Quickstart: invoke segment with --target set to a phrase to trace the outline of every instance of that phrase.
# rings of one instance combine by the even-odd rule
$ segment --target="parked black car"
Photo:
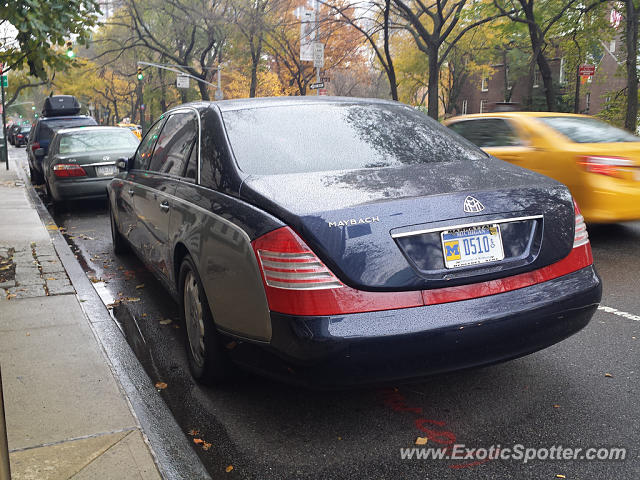
[[[24,125],[15,131],[14,136],[15,139],[13,144],[17,147],[21,147],[26,145],[28,141],[29,136],[31,129],[31,125]]]
[[[80,108],[79,104],[75,98],[71,96],[61,95],[49,97],[45,100],[45,105],[43,109],[43,115],[37,119],[32,129],[27,146],[27,151],[28,161],[32,183],[37,184],[42,184],[44,180],[42,162],[47,153],[50,142],[57,130],[76,126],[97,125],[97,122],[92,117],[83,115],[78,115]],[[65,107],[58,107],[54,104],[59,102]]]
[[[552,179],[493,158],[427,116],[404,104],[386,101],[328,97],[231,100],[190,104],[169,111],[150,128],[132,159],[118,161],[122,171],[108,187],[113,243],[117,253],[130,245],[180,303],[187,334],[187,353],[194,378],[208,383],[229,376],[231,361],[294,382],[337,385],[404,379],[507,360],[547,347],[580,330],[589,322],[601,298],[601,282],[593,266],[586,226],[566,187]]]
[[[15,132],[16,132],[20,129],[22,125],[19,123],[13,123],[7,130],[7,137],[10,145],[15,145]]]
[[[132,131],[118,127],[98,126],[66,128],[58,130],[51,141],[48,152],[43,162],[46,191],[54,202],[58,202],[70,199],[86,199],[106,196],[106,188],[111,179],[117,173],[116,160],[121,157],[128,157],[133,155],[139,143],[139,139]]]

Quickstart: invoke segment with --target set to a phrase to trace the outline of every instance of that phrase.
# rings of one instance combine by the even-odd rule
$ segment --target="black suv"
[[[57,130],[63,128],[92,125],[98,125],[93,117],[78,114],[80,107],[74,97],[60,95],[48,98],[43,109],[43,116],[37,119],[31,131],[27,145],[27,151],[31,180],[33,184],[42,184],[44,180],[42,165],[43,160],[47,153],[50,142]],[[66,114],[64,108],[54,108],[50,106],[53,100],[57,100],[66,101],[72,99],[78,107],[73,107],[66,110],[70,113]]]

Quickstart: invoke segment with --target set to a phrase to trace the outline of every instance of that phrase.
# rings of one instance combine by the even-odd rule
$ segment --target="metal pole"
[[[4,411],[1,370],[0,371],[0,480],[9,480],[11,479],[9,455],[5,416]]]
[[[7,170],[9,169],[8,156],[8,142],[6,128],[6,114],[5,103],[4,84],[1,77],[2,76],[0,73],[0,87],[2,99],[2,124],[4,141],[4,145],[3,152],[6,169]]]

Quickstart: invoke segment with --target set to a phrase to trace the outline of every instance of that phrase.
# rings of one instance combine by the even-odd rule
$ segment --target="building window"
[[[590,108],[590,99],[591,95],[592,94],[588,93],[586,95],[586,101],[585,110],[588,112]]]
[[[538,69],[536,68],[534,71],[534,76],[533,87],[535,88],[539,87],[540,79],[540,73]]]
[[[565,60],[563,56],[560,61],[559,79],[559,83],[561,84],[565,84],[566,83],[565,66]]]
[[[616,47],[616,40],[611,40],[610,43],[609,48],[609,52],[611,53],[615,53]]]
[[[480,101],[480,109],[479,113],[486,113],[487,110],[488,100],[484,99]]]
[[[468,100],[466,99],[465,98],[462,102],[462,110],[461,114],[465,115],[466,113],[467,115],[468,107]]]
[[[482,92],[486,92],[488,91],[489,75],[487,71],[484,71],[482,76],[481,85],[481,90]]]

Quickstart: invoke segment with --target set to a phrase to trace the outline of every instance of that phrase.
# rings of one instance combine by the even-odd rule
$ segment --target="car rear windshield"
[[[91,117],[70,118],[50,119],[43,120],[40,124],[39,132],[37,131],[38,138],[35,140],[51,140],[53,137],[56,131],[62,128],[67,128],[79,126],[97,125],[96,121]]]
[[[417,110],[401,104],[370,104],[326,103],[253,108],[225,111],[223,117],[232,148],[240,169],[247,173],[261,175],[386,167],[407,164],[424,164],[464,159],[478,159],[487,157],[481,150],[449,132],[446,128]]]
[[[116,130],[109,129],[104,131],[92,130],[82,131],[64,134],[60,139],[59,153],[63,154],[80,153],[95,151],[135,149],[139,142],[138,138],[129,130],[121,129]]]
[[[544,123],[570,139],[573,143],[606,143],[629,142],[640,142],[640,138],[630,133],[593,118],[560,116],[558,117],[538,117],[538,119]]]

